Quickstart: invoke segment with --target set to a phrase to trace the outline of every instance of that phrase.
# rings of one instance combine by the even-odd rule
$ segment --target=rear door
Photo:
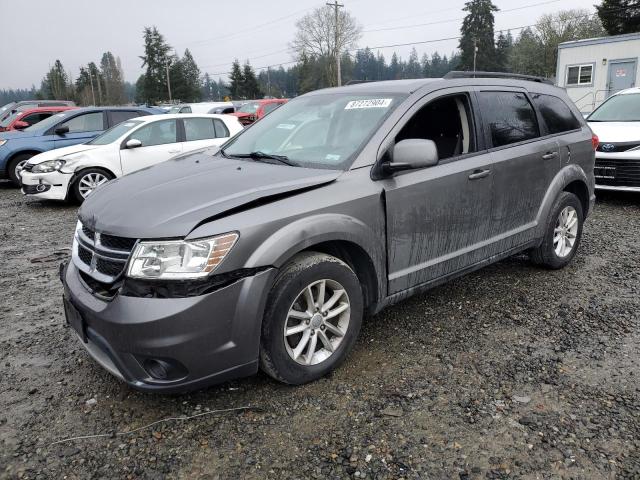
[[[182,152],[182,143],[178,141],[178,134],[177,121],[174,119],[167,119],[146,124],[134,131],[123,140],[121,145],[120,156],[122,171],[124,175],[159,163],[167,160]],[[136,148],[126,148],[126,143],[131,139],[138,139],[143,145]]]
[[[125,121],[141,116],[141,112],[134,110],[112,110],[107,112],[108,117],[109,121],[109,127],[111,127]]]
[[[537,222],[537,215],[548,187],[560,166],[559,144],[555,137],[542,136],[539,119],[526,92],[522,89],[504,87],[494,88],[483,87],[477,93],[485,130],[485,140],[490,148],[494,166],[493,230],[500,236],[498,242],[499,252],[505,252],[521,245],[532,239]]]
[[[51,130],[54,136],[54,148],[59,148],[83,143],[93,138],[106,129],[106,114],[102,111],[96,111],[79,114],[59,124]],[[66,126],[70,130],[63,134],[56,134],[54,129]]]
[[[386,201],[389,293],[393,294],[420,284],[426,283],[468,267],[486,258],[487,245],[493,235],[491,218],[494,176],[491,155],[484,148],[472,93],[469,89],[448,89],[430,94],[411,108],[405,117],[392,132],[392,144],[405,139],[418,138],[433,140],[436,144],[440,160],[438,165],[428,168],[398,173],[381,181],[385,191]]]
[[[213,146],[218,146],[225,142],[229,136],[228,130],[222,121],[218,119],[202,117],[203,118],[187,118],[178,120],[183,123],[185,136],[184,135],[183,152],[193,151],[202,148]]]

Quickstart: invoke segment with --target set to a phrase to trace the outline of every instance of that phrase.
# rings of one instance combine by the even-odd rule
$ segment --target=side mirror
[[[55,134],[59,135],[63,135],[69,133],[69,127],[65,125],[66,126],[61,126],[57,127],[54,131]]]
[[[13,126],[15,128],[13,129],[21,130],[26,128],[30,126],[27,122],[21,121],[16,121]]]
[[[399,142],[393,147],[393,162],[387,162],[382,165],[384,172],[388,174],[404,170],[417,169],[429,167],[437,165],[439,161],[436,144],[432,140],[420,139],[407,139]]]
[[[132,138],[133,139],[129,139],[126,143],[125,146],[127,149],[131,149],[138,148],[142,146],[142,142],[140,140]]]

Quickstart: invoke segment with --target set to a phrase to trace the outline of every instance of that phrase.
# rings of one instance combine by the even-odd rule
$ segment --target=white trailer
[[[559,44],[556,77],[557,85],[564,88],[582,113],[586,114],[592,111],[613,93],[636,85],[636,80],[639,76],[640,38],[640,33],[628,34],[566,42]]]

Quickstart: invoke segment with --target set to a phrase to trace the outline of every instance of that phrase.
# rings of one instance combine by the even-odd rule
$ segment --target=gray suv
[[[294,99],[227,142],[219,151],[187,155],[115,180],[99,188],[80,208],[71,262],[62,269],[66,318],[92,357],[112,373],[140,391],[178,392],[256,373],[259,368],[281,382],[300,384],[320,378],[343,362],[356,341],[363,318],[409,296],[524,250],[536,263],[552,269],[567,266],[578,250],[584,221],[594,203],[594,136],[563,90],[539,81],[507,78],[472,78],[454,73],[447,78],[366,83],[316,91]]]

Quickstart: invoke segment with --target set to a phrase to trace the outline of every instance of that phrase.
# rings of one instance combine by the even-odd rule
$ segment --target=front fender
[[[537,214],[536,220],[537,226],[537,236],[541,238],[544,236],[548,216],[558,195],[571,183],[575,181],[583,182],[589,192],[590,202],[593,195],[593,186],[589,181],[587,176],[583,169],[578,164],[569,164],[562,168],[555,176],[547,190]]]

